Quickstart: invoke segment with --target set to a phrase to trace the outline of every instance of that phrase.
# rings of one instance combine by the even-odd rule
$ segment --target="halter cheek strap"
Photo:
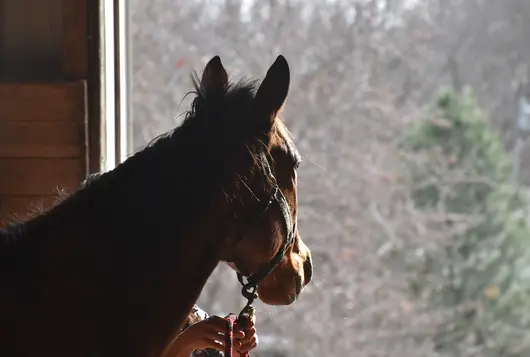
[[[263,211],[262,215],[266,213],[273,204],[277,205],[282,215],[284,225],[285,238],[279,250],[269,263],[262,269],[251,275],[246,277],[246,283],[244,280],[244,276],[238,272],[237,275],[239,281],[242,285],[242,294],[248,301],[247,306],[252,304],[257,297],[257,286],[264,278],[270,274],[283,259],[287,251],[294,242],[297,230],[296,217],[293,223],[291,216],[291,212],[288,201],[278,186],[276,179],[272,172],[271,166],[268,158],[265,153],[265,150],[261,150],[260,155],[265,176],[274,186],[274,191]]]
[[[260,156],[263,167],[265,178],[271,182],[274,188],[274,191],[263,210],[262,215],[266,213],[273,204],[277,205],[282,215],[284,225],[283,229],[285,237],[279,250],[264,268],[249,276],[245,277],[237,271],[238,279],[242,286],[242,295],[247,299],[247,303],[237,318],[232,313],[226,317],[228,332],[226,336],[225,347],[225,357],[232,357],[233,351],[233,333],[234,323],[237,321],[244,326],[255,318],[252,304],[257,297],[257,290],[258,284],[274,270],[283,259],[288,250],[294,243],[297,230],[297,221],[295,215],[294,223],[291,217],[291,212],[288,201],[280,189],[276,179],[272,171],[270,163],[264,149],[260,151]],[[244,353],[242,357],[248,357],[248,353]]]

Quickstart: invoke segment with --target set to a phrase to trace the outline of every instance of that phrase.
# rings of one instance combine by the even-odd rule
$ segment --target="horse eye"
[[[293,166],[294,170],[297,170],[299,167],[301,163],[301,160],[299,160],[295,162]]]

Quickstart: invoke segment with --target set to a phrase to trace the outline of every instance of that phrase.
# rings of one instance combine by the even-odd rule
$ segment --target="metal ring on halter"
[[[251,305],[254,301],[254,300],[258,298],[257,290],[257,286],[253,284],[248,284],[247,282],[242,288],[242,294],[247,300],[247,305]]]

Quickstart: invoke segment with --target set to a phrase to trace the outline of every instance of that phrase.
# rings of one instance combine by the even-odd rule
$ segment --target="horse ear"
[[[281,55],[279,55],[268,71],[256,94],[255,100],[259,110],[264,112],[268,121],[266,126],[271,127],[274,122],[276,116],[283,106],[285,102],[288,92],[290,80],[290,70],[287,60]]]
[[[228,85],[228,75],[225,69],[222,64],[221,60],[219,56],[214,56],[207,64],[204,69],[201,80],[201,85],[206,91],[206,92],[214,90],[225,90]]]

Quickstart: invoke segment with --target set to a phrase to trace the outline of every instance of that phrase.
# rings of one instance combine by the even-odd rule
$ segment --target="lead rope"
[[[225,338],[225,346],[224,357],[233,357],[233,344],[234,340],[233,335],[234,323],[238,322],[244,330],[249,326],[250,322],[255,323],[255,309],[251,304],[247,304],[242,310],[237,318],[236,318],[235,314],[231,313],[225,318],[227,322],[227,328],[228,332]],[[241,355],[241,357],[249,357],[248,351]]]

